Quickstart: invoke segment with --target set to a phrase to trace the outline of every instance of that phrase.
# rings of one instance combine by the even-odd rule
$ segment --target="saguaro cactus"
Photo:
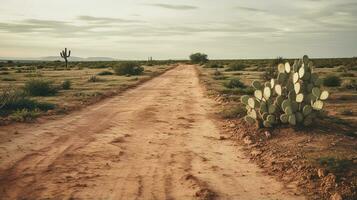
[[[277,124],[284,123],[294,126],[298,125],[303,126],[310,126],[318,113],[322,112],[325,100],[329,97],[329,93],[321,89],[321,79],[319,79],[317,74],[313,72],[313,65],[306,54],[302,59],[296,60],[292,66],[288,63],[278,65],[278,74],[277,79],[273,79],[269,82],[261,83],[257,81],[253,81],[252,85],[255,90],[253,98],[246,95],[241,97],[241,101],[246,105],[247,113],[245,120],[252,123],[257,121],[262,125],[266,127],[272,127]]]
[[[68,51],[68,55],[67,53],[67,49],[66,47],[64,51],[63,49],[60,53],[60,56],[65,60],[66,66],[66,70],[68,66],[68,58],[70,57],[71,51],[71,50]]]

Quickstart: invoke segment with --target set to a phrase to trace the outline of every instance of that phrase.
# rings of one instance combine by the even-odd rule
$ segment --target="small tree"
[[[206,63],[208,60],[207,55],[202,53],[193,53],[195,54],[191,54],[190,57],[191,62],[195,64],[202,63]]]
[[[68,64],[68,58],[69,58],[71,54],[71,50],[68,51],[68,55],[67,53],[67,49],[66,47],[64,51],[63,49],[60,53],[60,56],[65,60],[66,68],[67,70]]]

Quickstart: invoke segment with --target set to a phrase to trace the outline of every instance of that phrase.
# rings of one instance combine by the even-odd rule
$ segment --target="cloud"
[[[135,20],[127,19],[117,18],[101,17],[97,17],[85,15],[81,16],[79,16],[78,19],[83,21],[97,23],[141,23],[145,21],[139,20]]]
[[[80,16],[76,18],[80,21],[71,20],[71,22],[63,21],[48,20],[36,19],[27,19],[15,21],[5,22],[0,22],[0,32],[10,33],[29,34],[35,34],[44,33],[44,34],[58,37],[59,36],[65,38],[70,38],[97,36],[99,35],[103,37],[107,36],[111,36],[115,34],[128,34],[134,29],[140,28],[144,28],[144,21],[134,20],[129,20],[117,18],[103,18],[88,16]]]
[[[256,8],[241,6],[236,6],[235,9],[246,11],[257,12],[267,12],[267,10]]]
[[[146,5],[153,6],[163,8],[169,9],[180,10],[191,10],[198,9],[198,7],[189,5],[177,5],[169,4],[157,3],[155,4],[148,4]]]

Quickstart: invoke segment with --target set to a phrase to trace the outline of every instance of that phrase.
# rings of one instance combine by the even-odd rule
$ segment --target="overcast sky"
[[[290,57],[299,57],[305,54],[315,57],[346,57],[357,56],[357,0],[351,0],[218,0],[86,0],[0,0],[0,57],[36,57],[57,55],[62,48],[67,47],[72,49],[73,55],[81,57],[100,56],[112,57],[122,59],[145,59],[150,56],[157,59],[168,59],[187,58],[190,53],[197,52],[203,52],[208,54],[210,58],[270,58],[279,56]]]

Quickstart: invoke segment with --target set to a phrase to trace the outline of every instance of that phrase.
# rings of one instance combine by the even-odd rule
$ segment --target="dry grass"
[[[71,110],[86,104],[109,94],[114,94],[136,85],[141,82],[149,79],[154,76],[163,72],[173,66],[170,65],[161,65],[159,66],[144,66],[145,70],[143,74],[139,76],[122,76],[114,75],[98,76],[101,81],[93,82],[88,82],[89,78],[96,75],[104,70],[114,72],[111,68],[100,69],[86,68],[79,69],[77,68],[69,70],[57,70],[54,68],[46,68],[29,71],[27,70],[23,70],[19,73],[21,68],[17,67],[11,68],[4,73],[0,74],[0,90],[10,87],[22,89],[26,82],[32,79],[42,79],[52,81],[54,85],[60,87],[64,80],[67,80],[71,82],[71,88],[67,90],[60,89],[56,95],[43,97],[30,97],[41,102],[46,102],[55,104],[58,110]]]

